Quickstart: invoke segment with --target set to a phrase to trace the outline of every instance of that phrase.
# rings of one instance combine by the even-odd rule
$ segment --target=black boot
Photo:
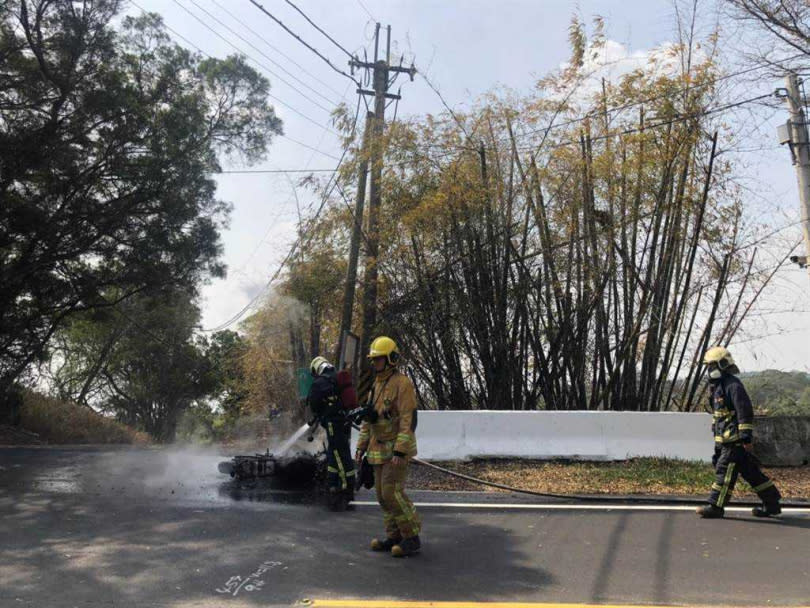
[[[752,508],[752,514],[756,517],[767,517],[776,516],[781,514],[781,506],[777,501],[776,503],[766,504]]]
[[[395,557],[403,557],[412,555],[419,552],[421,547],[421,543],[418,535],[404,539],[399,543],[391,548],[391,555]]]
[[[770,487],[758,493],[758,495],[763,504],[752,509],[752,514],[757,517],[766,517],[775,516],[781,514],[781,508],[780,501],[782,497],[775,485],[771,485]]]
[[[374,551],[391,551],[392,548],[402,542],[402,538],[387,538],[384,540],[380,540],[376,538],[371,541],[370,547]]]
[[[345,511],[347,506],[343,493],[335,489],[330,489],[327,500],[327,505],[330,511],[338,512]]]
[[[698,515],[702,518],[706,518],[710,519],[715,518],[724,518],[724,508],[715,506],[715,505],[710,503],[701,507],[698,507],[696,511]]]
[[[354,492],[353,487],[343,491],[343,500],[345,504],[345,510],[354,510],[354,505],[352,504],[354,500]]]

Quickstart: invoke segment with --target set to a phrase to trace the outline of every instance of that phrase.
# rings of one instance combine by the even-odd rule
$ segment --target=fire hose
[[[570,503],[579,502],[588,502],[634,504],[678,504],[699,506],[707,503],[705,499],[678,497],[652,496],[641,497],[633,496],[626,497],[620,496],[607,496],[568,494],[560,494],[524,489],[485,480],[451,470],[414,457],[411,461],[420,466],[424,466],[454,477],[475,483],[521,494],[564,500]],[[780,506],[790,508],[806,508],[810,506],[809,502],[782,501]],[[734,501],[726,505],[748,507],[759,506],[761,502],[749,501]]]

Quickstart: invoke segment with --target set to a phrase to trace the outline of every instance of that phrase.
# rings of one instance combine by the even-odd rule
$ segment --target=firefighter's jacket
[[[395,369],[390,369],[378,374],[375,378],[371,397],[373,406],[377,414],[377,422],[363,421],[358,439],[357,450],[366,452],[369,464],[383,464],[391,460],[394,455],[409,458],[417,454],[415,431],[417,420],[417,405],[414,385],[408,377]]]
[[[308,395],[307,401],[314,415],[321,420],[331,420],[343,418],[343,410],[338,391],[337,378],[333,369],[326,372],[316,377],[313,382]]]
[[[742,383],[736,376],[729,374],[723,374],[721,378],[710,382],[710,402],[713,413],[713,421],[712,428],[715,439],[716,445],[741,442],[745,444],[753,442],[753,408],[749,397]]]

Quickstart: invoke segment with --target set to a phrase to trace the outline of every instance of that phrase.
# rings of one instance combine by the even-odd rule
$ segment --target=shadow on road
[[[725,517],[723,521],[739,523],[743,523],[767,526],[771,526],[790,527],[810,530],[810,518],[805,516],[792,516],[789,512],[775,518],[759,518],[749,515],[748,517],[730,516]]]
[[[467,522],[454,513],[424,512],[423,552],[417,557],[401,560],[369,551],[370,538],[382,532],[382,516],[376,507],[360,507],[352,513],[332,513],[298,493],[262,486],[238,486],[215,477],[203,488],[195,481],[179,484],[160,467],[157,483],[145,483],[147,455],[128,455],[115,470],[87,455],[49,463],[41,456],[25,452],[16,461],[5,460],[0,481],[0,605],[35,606],[111,605],[176,607],[217,605],[227,600],[249,605],[289,604],[307,597],[339,597],[455,600],[524,597],[553,583],[551,575],[534,556],[526,554],[517,534],[501,526],[494,515]],[[36,481],[29,478],[31,469],[37,472]],[[14,465],[30,458],[25,468]]]
[[[670,583],[670,564],[672,548],[672,542],[675,518],[671,517],[664,517],[658,537],[657,544],[654,583],[654,599],[656,603],[663,604],[670,603],[671,600],[669,591]]]
[[[607,585],[611,578],[615,563],[615,559],[618,554],[622,535],[626,528],[629,512],[623,512],[618,518],[610,534],[604,550],[602,559],[592,587],[591,596],[592,601],[599,603],[603,603],[606,599]]]

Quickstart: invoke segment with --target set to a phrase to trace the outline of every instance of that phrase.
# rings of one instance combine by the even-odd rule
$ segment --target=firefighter
[[[759,517],[775,516],[781,514],[780,493],[772,481],[761,471],[756,457],[752,454],[753,442],[753,411],[751,402],[742,383],[738,377],[739,370],[728,349],[717,345],[705,353],[703,363],[707,368],[709,379],[709,397],[713,415],[712,427],[715,438],[715,451],[712,460],[716,470],[716,478],[712,486],[708,504],[697,509],[698,514],[704,518],[721,518],[724,514],[724,507],[729,501],[739,474],[752,487],[763,503],[752,510],[753,515]]]
[[[377,499],[382,508],[386,534],[386,539],[382,540],[376,538],[371,541],[371,549],[375,551],[389,551],[393,557],[403,557],[417,553],[421,546],[419,535],[421,522],[413,504],[404,491],[408,463],[417,453],[415,434],[417,415],[415,389],[410,379],[397,368],[400,356],[396,343],[390,338],[381,335],[372,342],[368,356],[372,363],[375,375],[369,403],[369,412],[362,424],[354,460],[359,464],[365,454],[369,463],[373,466]]]
[[[308,404],[327,434],[327,470],[328,504],[331,511],[345,511],[354,498],[355,478],[354,464],[351,456],[350,441],[351,423],[345,415],[344,406],[341,400],[338,376],[333,365],[323,357],[318,356],[311,361],[310,370],[314,379],[307,398]]]

